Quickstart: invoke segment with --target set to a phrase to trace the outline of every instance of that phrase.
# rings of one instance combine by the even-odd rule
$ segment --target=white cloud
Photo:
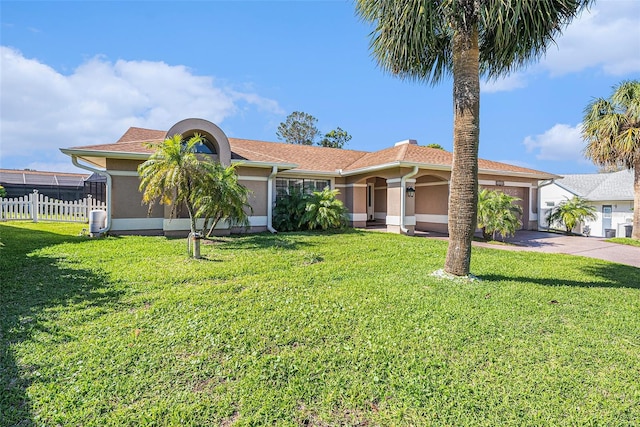
[[[483,81],[481,83],[481,91],[484,93],[492,93],[508,91],[525,87],[527,82],[524,79],[522,74],[518,73],[513,73],[511,75],[493,80]]]
[[[591,68],[598,69],[607,75],[622,76],[640,72],[640,0],[601,0],[577,17],[562,33],[556,40],[557,45],[552,43],[548,48],[544,57],[536,64],[529,68],[500,79],[481,83],[481,90],[485,93],[510,91],[527,86],[528,77],[541,72],[556,76],[579,72]]]
[[[502,159],[504,160],[496,160],[499,162],[521,167],[526,168],[532,169],[536,169],[536,166],[524,161],[520,160],[506,159]]]
[[[256,109],[264,113],[282,115],[283,111],[275,100],[265,98],[254,92],[237,90],[229,85],[217,82],[214,77],[194,75],[190,69],[182,65],[174,66],[161,62],[119,60],[114,63],[98,56],[80,65],[69,75],[61,74],[51,67],[36,60],[25,58],[19,51],[0,45],[1,70],[0,81],[2,116],[0,120],[0,145],[3,167],[26,167],[24,163],[54,165],[69,159],[59,153],[58,148],[114,142],[131,126],[159,129],[166,129],[179,120],[189,117],[202,117],[218,124],[246,109]]]
[[[600,68],[604,73],[619,76],[640,71],[640,2],[636,0],[602,0],[597,2],[564,30],[562,35],[557,40],[557,48],[552,45],[547,51],[546,57],[541,61],[540,66],[553,75],[562,75],[583,70],[592,67]]]
[[[535,152],[535,157],[539,160],[562,161],[576,161],[582,163],[588,163],[582,153],[584,147],[584,143],[581,134],[581,123],[573,127],[566,124],[557,124],[541,134],[533,136],[527,136],[523,142],[528,153]]]

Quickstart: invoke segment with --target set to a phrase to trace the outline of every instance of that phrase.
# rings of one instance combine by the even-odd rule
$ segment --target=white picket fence
[[[90,195],[83,199],[74,201],[64,201],[53,199],[38,193],[36,189],[34,192],[22,197],[14,198],[0,198],[0,220],[31,220],[36,223],[40,220],[47,221],[72,222],[88,222],[89,218],[89,213],[93,210],[106,210],[106,203],[96,200]]]

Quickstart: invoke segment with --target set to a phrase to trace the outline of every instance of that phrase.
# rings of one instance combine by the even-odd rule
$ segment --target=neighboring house
[[[593,221],[588,220],[583,224],[576,226],[575,232],[582,232],[585,226],[589,227],[590,235],[600,237],[624,237],[631,232],[626,227],[632,225],[634,199],[633,184],[633,171],[624,170],[620,172],[592,174],[577,174],[567,175],[550,183],[540,185],[540,227],[544,229],[548,227],[546,220],[547,212],[562,201],[577,196],[581,197],[589,201],[596,209],[597,220]]]
[[[105,201],[105,178],[99,175],[61,172],[47,172],[31,170],[0,169],[0,183],[6,190],[8,198],[22,197],[36,190],[41,194],[53,199],[68,201],[80,200],[90,194],[98,200]]]
[[[389,231],[410,234],[417,230],[446,232],[449,186],[451,173],[452,153],[443,150],[419,146],[414,140],[406,140],[386,149],[370,152],[228,138],[218,126],[203,119],[187,119],[177,123],[167,131],[151,130],[132,127],[115,143],[61,149],[78,166],[107,176],[107,219],[103,230],[121,234],[185,234],[189,228],[188,218],[169,218],[170,209],[159,205],[147,216],[147,206],[142,205],[137,168],[153,151],[144,143],[161,141],[168,136],[180,134],[187,138],[198,132],[206,139],[203,150],[224,165],[236,164],[239,182],[251,190],[250,203],[253,209],[249,232],[272,230],[272,211],[278,193],[287,192],[291,186],[312,190],[327,186],[340,191],[339,197],[348,209],[350,224],[354,227],[365,227],[375,221],[385,224]],[[523,229],[537,229],[537,186],[539,180],[554,179],[556,175],[497,162],[479,160],[479,182],[483,187],[498,188],[521,199],[523,210]],[[220,233],[239,232],[243,230],[230,230],[222,223]]]

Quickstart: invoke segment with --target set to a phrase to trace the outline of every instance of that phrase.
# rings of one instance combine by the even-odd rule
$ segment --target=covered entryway
[[[371,177],[366,179],[367,193],[366,199],[367,221],[367,227],[377,227],[384,226],[387,213],[387,190],[386,179],[379,177]]]

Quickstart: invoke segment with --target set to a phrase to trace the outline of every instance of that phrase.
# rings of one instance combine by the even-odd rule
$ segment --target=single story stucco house
[[[541,230],[548,227],[546,220],[547,213],[561,202],[576,196],[586,199],[596,210],[596,220],[587,220],[582,224],[576,225],[574,232],[582,233],[585,226],[589,227],[590,235],[598,237],[624,237],[629,233],[626,227],[632,225],[634,200],[633,179],[633,171],[626,170],[610,173],[584,174],[568,174],[551,182],[541,184],[539,189],[540,197],[541,214],[539,218]]]
[[[142,204],[137,167],[153,153],[144,143],[162,141],[168,136],[180,134],[187,138],[198,132],[206,139],[204,150],[224,165],[237,164],[238,181],[251,190],[250,203],[253,209],[249,232],[272,231],[272,214],[277,195],[287,191],[291,186],[319,190],[327,186],[340,191],[339,197],[347,208],[351,226],[362,228],[374,222],[385,224],[389,231],[411,235],[417,230],[446,232],[450,173],[453,154],[443,150],[420,146],[413,140],[402,141],[386,149],[371,152],[229,138],[217,125],[202,119],[185,119],[172,126],[168,131],[153,130],[131,127],[116,143],[66,148],[60,150],[71,157],[74,164],[89,171],[100,173],[107,177],[107,216],[104,229],[117,234],[185,234],[189,228],[188,218],[170,218],[168,207],[158,206],[148,216],[147,207]],[[481,186],[492,189],[497,188],[521,199],[523,229],[538,229],[538,181],[558,178],[552,174],[502,163],[480,159],[479,164],[479,181]],[[219,233],[241,232],[222,224]]]

